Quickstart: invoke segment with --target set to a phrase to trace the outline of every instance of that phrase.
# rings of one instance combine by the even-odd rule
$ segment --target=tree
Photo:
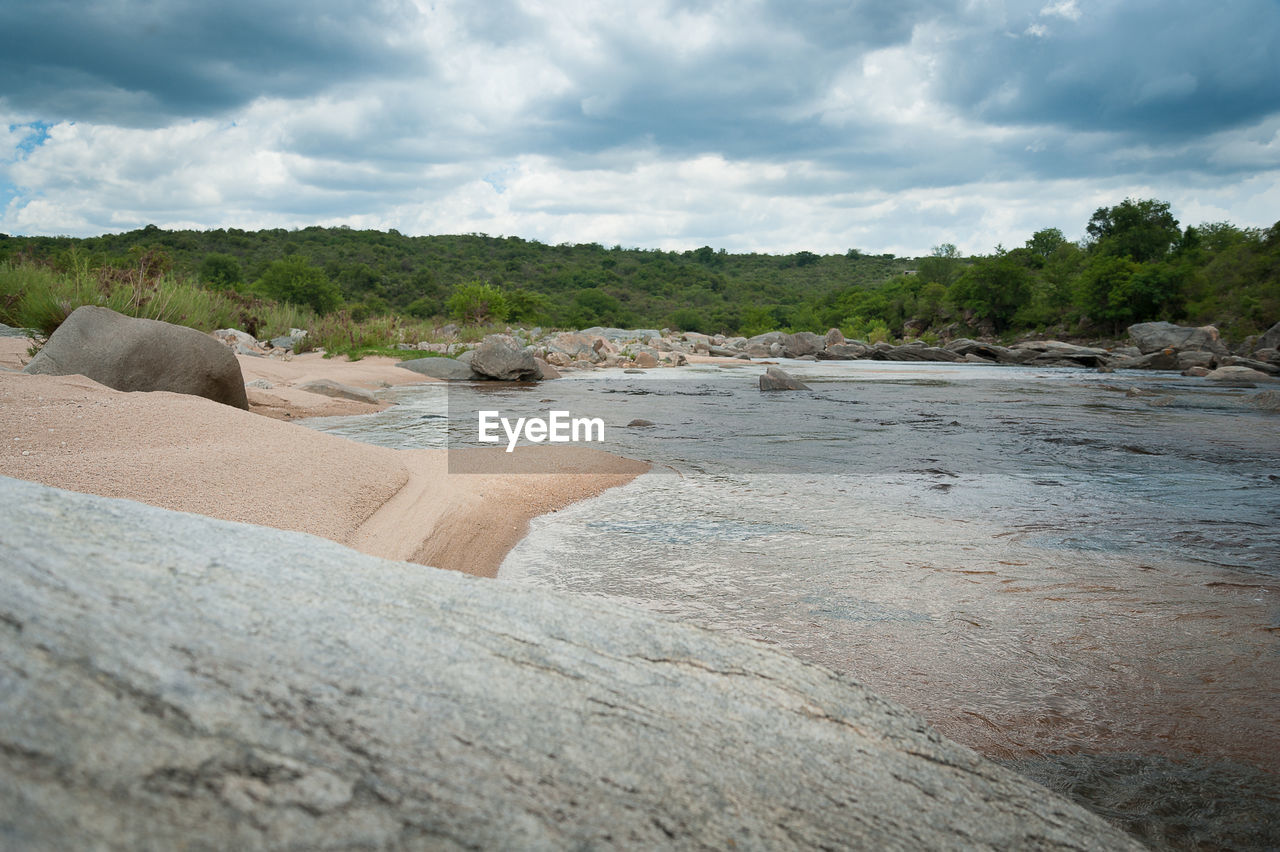
[[[1047,260],[1053,256],[1062,247],[1068,243],[1061,230],[1057,228],[1045,228],[1034,233],[1031,238],[1026,241],[1025,248],[1035,255]]]
[[[1130,303],[1132,280],[1141,269],[1140,265],[1129,259],[1117,256],[1100,256],[1091,262],[1079,279],[1078,303],[1095,323],[1109,323],[1114,331],[1133,317],[1133,309]]]
[[[932,248],[930,256],[920,259],[917,264],[917,274],[923,281],[940,284],[944,287],[949,287],[956,279],[959,273],[960,255],[955,245],[948,243],[944,243]]]
[[[225,289],[237,289],[243,280],[243,273],[239,262],[234,256],[220,253],[211,253],[206,256],[199,269],[199,278],[206,286]]]
[[[1124,257],[1139,263],[1163,259],[1181,236],[1177,220],[1171,215],[1169,203],[1152,199],[1139,200],[1127,199],[1115,207],[1097,209],[1086,228],[1095,250],[1102,254]]]
[[[1018,310],[1030,300],[1032,292],[1030,273],[1027,268],[1007,252],[976,260],[957,281],[951,292],[954,301],[973,312],[978,318],[990,320],[998,332],[1007,329]]]
[[[477,280],[473,280],[456,286],[446,305],[448,312],[456,319],[465,324],[483,324],[491,322],[500,322],[508,316],[509,307],[505,296],[499,287]]]
[[[294,254],[271,263],[255,285],[255,289],[268,297],[298,305],[310,307],[319,314],[327,314],[337,309],[342,302],[338,287],[330,281],[322,269],[310,265],[304,256]]]

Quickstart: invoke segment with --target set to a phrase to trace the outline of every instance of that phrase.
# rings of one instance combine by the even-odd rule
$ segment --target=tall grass
[[[160,320],[208,332],[222,328],[238,328],[260,339],[288,335],[295,327],[309,331],[299,350],[319,349],[356,358],[368,352],[390,353],[395,345],[437,339],[437,334],[430,323],[391,315],[367,317],[357,323],[346,310],[320,317],[307,308],[230,291],[213,291],[173,274],[146,254],[134,264],[126,268],[106,267],[92,269],[74,259],[61,270],[45,264],[21,261],[0,263],[0,323],[34,330],[39,338],[47,339],[76,308],[86,305],[102,306],[129,316]]]
[[[0,323],[34,330],[45,339],[78,307],[89,305],[105,307],[129,316],[158,320],[206,331],[231,327],[240,328],[260,337],[287,334],[291,328],[308,326],[315,318],[309,310],[270,302],[229,291],[212,291],[144,263],[125,269],[108,267],[92,270],[78,264],[62,270],[36,263],[10,262],[0,264]]]

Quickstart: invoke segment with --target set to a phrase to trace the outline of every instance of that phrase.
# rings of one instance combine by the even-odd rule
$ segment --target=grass
[[[287,335],[295,328],[308,330],[296,351],[323,349],[329,355],[345,355],[353,361],[372,354],[404,359],[430,357],[437,353],[397,349],[395,344],[439,343],[452,342],[440,336],[432,322],[392,315],[370,316],[357,321],[345,310],[321,316],[306,308],[228,290],[211,290],[171,273],[149,255],[142,255],[132,266],[90,268],[74,259],[65,269],[28,261],[0,262],[0,323],[35,330],[37,349],[76,308],[86,305],[102,306],[129,316],[160,320],[208,332],[223,328],[238,328],[260,340]],[[465,326],[459,333],[462,342],[477,342],[487,334],[505,331],[505,326]]]

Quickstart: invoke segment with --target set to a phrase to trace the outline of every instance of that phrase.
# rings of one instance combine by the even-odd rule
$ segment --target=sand
[[[27,376],[0,369],[0,474],[81,492],[132,499],[165,508],[315,534],[376,555],[493,577],[503,557],[527,531],[529,519],[625,483],[646,470],[646,464],[583,448],[537,447],[521,453],[540,473],[449,473],[445,450],[395,450],[367,445],[195,397],[164,392],[120,393],[80,376]],[[245,375],[290,384],[321,377],[365,388],[421,381],[423,377],[395,366],[394,359],[366,359],[355,363],[304,355],[289,361],[241,358],[255,363]],[[299,408],[290,399],[291,384],[283,387],[273,412],[260,402],[257,412],[294,417],[329,407],[324,413],[352,413],[351,408],[329,398]],[[0,337],[0,367],[18,368],[25,357],[26,341]],[[493,449],[495,463],[508,461],[499,448]]]

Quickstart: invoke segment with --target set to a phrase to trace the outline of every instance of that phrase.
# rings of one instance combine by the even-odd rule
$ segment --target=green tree
[[[1140,264],[1121,256],[1102,256],[1094,259],[1080,276],[1078,302],[1090,320],[1099,325],[1109,324],[1114,334],[1122,324],[1130,322],[1134,314],[1131,298],[1134,288],[1133,279],[1142,268]]]
[[[1027,268],[1007,252],[978,259],[961,275],[951,291],[951,297],[958,304],[972,311],[978,318],[990,320],[997,331],[1007,330],[1018,310],[1030,300],[1032,294],[1031,275]]]
[[[238,289],[243,282],[243,273],[239,260],[233,256],[221,253],[209,253],[199,267],[199,277],[202,283],[211,288]]]
[[[330,281],[321,268],[310,265],[304,256],[296,254],[272,262],[255,284],[255,290],[273,299],[311,308],[319,314],[328,314],[337,309],[342,302],[338,287]]]
[[[961,256],[954,244],[945,243],[934,247],[928,257],[922,258],[917,262],[917,275],[924,282],[941,284],[945,288],[954,283],[960,272]]]
[[[1095,249],[1099,253],[1123,257],[1140,263],[1163,259],[1181,236],[1177,220],[1171,215],[1169,203],[1152,199],[1137,200],[1127,199],[1120,204],[1109,208],[1098,208],[1086,227]]]
[[[491,322],[500,322],[507,319],[509,308],[505,294],[496,286],[475,279],[455,287],[446,304],[448,312],[456,319],[465,324],[483,324]]]
[[[1061,230],[1057,228],[1045,228],[1036,232],[1025,242],[1025,248],[1030,252],[1046,261],[1052,257],[1068,243]]]

